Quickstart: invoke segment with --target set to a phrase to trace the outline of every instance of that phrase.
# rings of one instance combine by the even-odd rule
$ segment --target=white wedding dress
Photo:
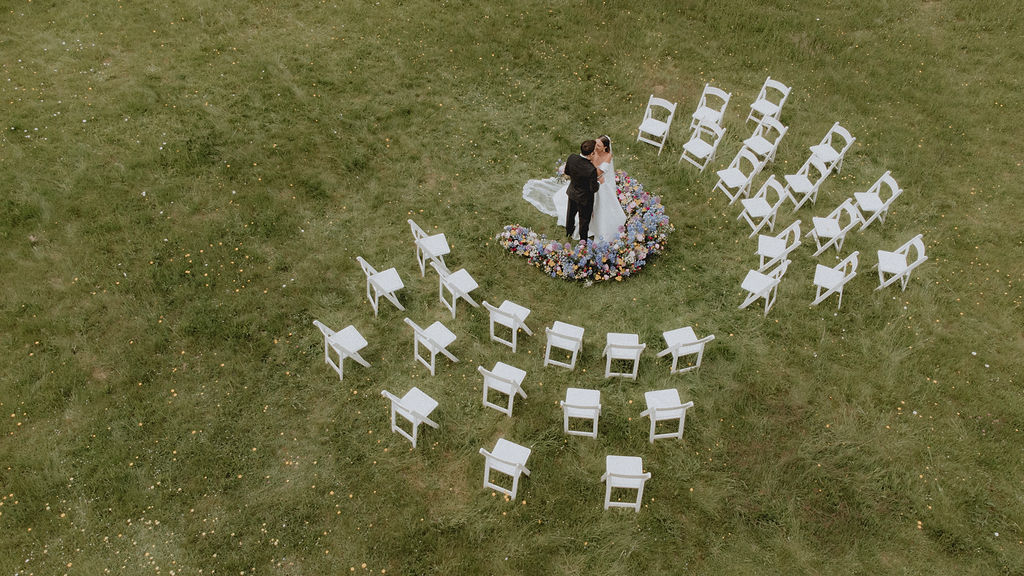
[[[625,224],[626,216],[618,200],[613,161],[609,160],[598,167],[603,173],[604,180],[595,196],[595,202],[589,232],[597,240],[613,242],[619,238],[620,233],[619,228]],[[530,180],[523,186],[523,198],[545,214],[556,217],[559,226],[565,226],[568,202],[567,193],[568,183],[562,178],[550,178],[541,180]]]

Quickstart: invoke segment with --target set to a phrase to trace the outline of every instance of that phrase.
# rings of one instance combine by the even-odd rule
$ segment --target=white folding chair
[[[761,160],[750,150],[744,147],[739,152],[726,169],[716,171],[719,179],[713,190],[721,190],[729,199],[731,205],[738,197],[748,197],[753,180],[763,166]]]
[[[692,130],[701,124],[723,127],[723,123],[724,113],[731,97],[731,93],[726,92],[707,83],[699,100],[698,106],[692,117],[690,128]]]
[[[744,147],[751,149],[762,161],[762,165],[774,161],[777,150],[782,139],[788,131],[788,127],[784,126],[777,120],[773,117],[764,117],[756,126],[752,135],[743,142]]]
[[[515,352],[517,347],[517,336],[519,328],[532,337],[533,333],[525,323],[526,318],[530,315],[531,310],[505,299],[500,306],[496,307],[484,300],[481,304],[489,311],[490,323],[490,336],[491,340],[507,345]],[[495,324],[507,327],[511,330],[511,338],[507,340],[495,334]]]
[[[846,234],[855,227],[863,222],[863,218],[852,199],[847,198],[826,217],[812,217],[812,229],[805,235],[814,238],[818,250],[812,255],[817,256],[831,246],[835,246],[837,253],[841,250]]]
[[[783,84],[768,77],[751,107],[751,109],[746,121],[754,120],[759,122],[766,117],[771,117],[780,121],[781,110],[791,90],[791,88]]]
[[[400,310],[406,310],[399,301],[395,293],[405,287],[396,269],[392,268],[379,272],[361,257],[356,257],[367,279],[367,297],[370,302],[376,318],[378,313],[380,296],[382,295],[390,301]]]
[[[859,252],[855,251],[834,267],[828,267],[817,263],[813,283],[816,288],[816,297],[810,306],[814,306],[822,302],[834,293],[838,294],[838,301],[837,310],[841,307],[843,288],[847,282],[855,276],[858,266]]]
[[[599,390],[582,389],[570,387],[566,389],[566,399],[559,402],[563,412],[563,429],[565,434],[591,437],[597,439],[598,422],[601,411],[600,394]],[[592,430],[570,429],[570,419],[587,420],[592,422]]]
[[[321,331],[324,337],[325,354],[325,362],[331,366],[339,375],[339,379],[343,381],[343,363],[345,358],[351,358],[365,367],[372,366],[357,353],[367,346],[367,342],[354,326],[350,325],[337,332],[332,330],[317,320],[312,323]],[[338,357],[337,363],[333,360],[330,354],[330,350],[334,350]]]
[[[778,210],[787,197],[784,187],[776,180],[774,175],[770,175],[756,194],[751,198],[740,199],[743,209],[737,219],[745,219],[752,229],[748,237],[752,237],[759,232],[767,225],[770,231],[773,231]],[[768,197],[770,192],[774,193],[775,202],[769,204]]]
[[[893,252],[879,250],[877,266],[880,284],[875,290],[882,289],[899,280],[904,291],[908,283],[912,271],[928,259],[926,255],[922,235],[919,234]],[[915,260],[909,261],[911,249],[916,253]]]
[[[845,155],[856,139],[836,121],[819,144],[810,147],[810,152],[824,163],[829,174],[834,171],[840,173]]]
[[[865,192],[855,192],[854,196],[859,210],[865,216],[870,215],[861,226],[860,230],[864,229],[873,221],[878,219],[883,225],[891,204],[903,191],[891,175],[891,171],[887,171]],[[887,199],[882,199],[883,189],[887,189]]]
[[[672,358],[671,374],[683,373],[694,370],[698,370],[701,364],[705,345],[716,338],[713,334],[702,338],[697,337],[692,327],[684,327],[664,332],[663,337],[666,343],[666,349],[658,353],[656,357],[662,357],[671,354]],[[681,369],[677,369],[679,359],[695,355],[694,362]]]
[[[766,301],[764,314],[766,317],[777,298],[778,286],[790,263],[789,259],[783,259],[775,268],[767,272],[750,270],[740,286],[749,294],[738,308],[742,309],[762,298]]]
[[[604,510],[613,507],[633,508],[636,512],[640,512],[645,482],[652,477],[649,472],[643,472],[643,465],[641,457],[608,455],[606,459],[606,472],[600,479],[606,483],[606,490],[604,506]],[[637,490],[635,502],[612,501],[612,495],[613,489]]]
[[[428,417],[438,405],[438,402],[416,387],[412,387],[403,397],[399,398],[386,390],[382,390],[381,395],[390,400],[391,404],[390,416],[391,430],[410,440],[415,449],[418,436],[418,428],[420,424],[424,423],[436,429],[439,425]],[[403,417],[411,423],[411,432],[406,432],[396,421],[397,414]]]
[[[527,373],[520,369],[498,361],[492,370],[487,370],[482,366],[478,366],[478,371],[483,377],[483,403],[484,407],[490,407],[511,417],[514,400],[517,394],[525,399],[527,395],[522,389],[521,385]],[[507,406],[498,405],[489,401],[489,393],[490,389],[508,396]]]
[[[648,143],[658,147],[660,154],[666,141],[675,111],[676,104],[664,99],[658,98],[651,95],[645,111],[643,120],[638,129],[638,136],[637,141]]]
[[[756,253],[760,257],[759,271],[764,271],[770,268],[780,261],[787,258],[792,251],[801,244],[800,220],[796,220],[775,236],[759,235]]]
[[[459,362],[457,358],[447,350],[447,346],[456,340],[456,335],[441,323],[436,321],[424,330],[407,317],[403,320],[414,329],[414,359],[419,361],[430,370],[431,375],[435,375],[435,362],[437,353],[441,353],[453,362]],[[420,345],[424,347],[430,354],[429,362],[419,352]]]
[[[641,353],[646,348],[646,344],[640,344],[638,334],[624,333],[607,333],[606,344],[603,354],[607,359],[606,366],[605,378],[616,376],[636,380]],[[626,361],[632,363],[632,370],[628,372],[612,372],[613,361]]]
[[[824,164],[816,156],[811,155],[808,159],[795,174],[788,174],[784,176],[786,183],[785,189],[788,197],[794,204],[794,214],[805,203],[809,201],[814,204],[820,188],[822,184],[828,176],[828,172]]]
[[[688,400],[685,404],[681,402],[678,390],[673,388],[661,390],[645,392],[645,401],[648,408],[640,414],[649,417],[650,427],[649,442],[653,443],[655,439],[675,438],[682,439],[686,415],[686,411],[693,406],[693,402]],[[657,422],[678,420],[678,428],[670,432],[657,433]]]
[[[698,168],[702,172],[715,158],[718,146],[726,130],[716,124],[698,124],[691,137],[684,145],[680,161],[685,160]]]
[[[578,354],[582,351],[584,328],[555,320],[552,327],[545,329],[547,340],[544,362],[544,366],[551,365],[574,369]],[[571,356],[568,362],[552,359],[551,354],[553,349],[568,352]]]
[[[512,499],[516,497],[520,477],[523,473],[529,477],[530,471],[526,467],[526,463],[531,453],[531,449],[509,441],[499,438],[492,452],[482,448],[478,451],[485,456],[485,466],[483,486],[505,494]],[[490,474],[492,470],[510,476],[512,480],[512,488],[508,489],[490,481]]]
[[[464,268],[451,273],[443,262],[432,260],[431,265],[439,274],[439,301],[451,312],[453,320],[455,318],[457,301],[462,298],[475,308],[480,306],[470,295],[470,292],[478,287],[477,283]],[[450,295],[451,299],[450,303],[445,296],[446,289]]]
[[[435,261],[444,264],[444,256],[450,253],[450,248],[443,233],[431,235],[427,235],[419,225],[415,223],[412,219],[407,219],[413,234],[416,248],[416,255],[417,261],[421,270],[421,277],[425,276],[425,268],[427,260]]]

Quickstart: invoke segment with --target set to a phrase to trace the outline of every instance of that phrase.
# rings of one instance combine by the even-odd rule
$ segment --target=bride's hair
[[[611,145],[610,138],[606,135],[604,135],[599,138],[604,145],[608,153],[611,153]]]

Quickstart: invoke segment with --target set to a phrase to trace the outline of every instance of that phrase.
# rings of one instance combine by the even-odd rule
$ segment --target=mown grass
[[[1024,568],[1021,504],[1021,228],[1021,9],[1013,2],[749,3],[745,2],[469,3],[400,2],[240,3],[195,0],[175,3],[20,3],[4,8],[0,88],[6,111],[0,146],[0,207],[4,439],[0,444],[0,571],[23,574],[170,573],[550,573],[1020,573]],[[794,87],[782,117],[790,128],[771,173],[791,172],[837,119],[859,139],[839,175],[826,183],[816,206],[796,215],[807,223],[890,169],[905,190],[884,225],[852,235],[843,251],[861,251],[862,273],[848,285],[838,314],[832,301],[811,309],[813,264],[832,259],[799,249],[771,313],[738,309],[742,276],[757,262],[736,208],[710,192],[716,178],[677,164],[687,119],[706,81],[733,92],[717,166],[727,164],[748,132],[745,110],[768,74]],[[661,196],[676,229],[667,252],[635,279],[590,287],[555,281],[494,245],[493,234],[514,221],[554,234],[557,228],[518,196],[525,179],[544,176],[584,138],[600,132],[614,139],[618,165]],[[536,332],[557,318],[586,326],[587,346],[575,372],[542,367],[543,336],[522,339],[518,354],[488,342],[485,313],[461,306],[454,321],[437,302],[435,276],[418,277],[406,218],[445,232],[454,249],[449,263],[467,268],[481,284],[480,298],[526,303]],[[533,447],[532,471],[513,503],[480,488],[481,448],[502,436]],[[609,453],[641,455],[652,476],[641,513],[601,510],[603,459]],[[401,393],[415,384],[442,402],[417,451],[388,430],[382,388]],[[694,401],[683,442],[647,443],[642,391],[669,387]],[[700,374],[670,377],[665,360],[654,360],[662,331],[684,325],[717,335]],[[874,291],[874,251],[899,245],[922,232],[930,257],[906,290]],[[511,419],[480,407],[478,366],[499,360],[527,369],[526,392]],[[600,387],[605,408],[597,441],[563,437],[557,404],[567,386]],[[455,365],[441,359],[435,378],[412,361],[404,314],[422,324],[441,319],[458,334]],[[350,365],[341,384],[321,360],[322,341],[311,320],[337,328],[354,323],[367,338],[370,369]],[[603,381],[599,342],[608,331],[636,331],[649,346],[637,382]],[[664,154],[631,142],[648,93],[680,101],[679,118]],[[355,256],[402,273],[406,314],[386,304],[374,319]]]

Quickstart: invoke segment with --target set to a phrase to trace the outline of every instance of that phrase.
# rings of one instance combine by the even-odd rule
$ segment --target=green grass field
[[[0,574],[989,574],[1024,573],[1022,253],[1024,11],[1016,1],[720,2],[354,2],[54,2],[5,2],[1,24],[0,350]],[[836,312],[834,299],[810,309],[814,265],[835,263],[834,251],[815,258],[804,239],[766,319],[758,306],[739,311],[741,280],[758,261],[738,209],[711,187],[754,126],[742,122],[766,75],[794,87],[781,118],[790,129],[766,175],[793,173],[835,120],[858,138],[839,175],[829,178],[815,206],[781,215],[778,227],[822,215],[890,169],[904,190],[883,225],[850,234],[842,252],[861,251],[861,269]],[[496,246],[494,235],[512,222],[557,235],[556,225],[519,197],[525,180],[544,177],[584,139],[603,133],[615,141],[616,164],[660,196],[675,227],[667,250],[635,278],[590,286],[555,280]],[[518,301],[534,311],[517,353],[489,341],[486,311],[460,304],[454,321],[438,301],[435,274],[419,277],[407,218],[448,235],[452,268],[466,267],[480,284],[477,299]],[[691,114],[706,81],[732,92],[719,159],[702,175],[678,160]],[[503,436],[532,448],[531,471],[512,503],[481,487],[484,448]],[[602,510],[606,454],[640,455],[651,474],[641,511]],[[383,389],[401,394],[415,384],[438,399],[438,430],[424,428],[417,449],[389,430]],[[648,443],[642,392],[671,387],[693,402],[683,440]],[[663,331],[687,325],[715,336],[699,374],[669,376],[669,361],[655,358]],[[921,232],[930,257],[907,286],[875,292],[875,251],[894,248]],[[502,360],[529,373],[511,419],[481,406],[478,367]],[[559,402],[568,386],[601,389],[604,408],[598,440],[562,436]],[[352,323],[367,337],[369,369],[347,362],[344,382],[325,364],[316,318],[337,330]],[[423,326],[440,319],[459,336],[434,377],[413,360],[406,315]],[[603,379],[604,333],[635,332],[648,344],[637,381]],[[544,328],[556,319],[586,326],[586,347],[575,371],[543,366]],[[386,303],[374,319],[356,256],[401,273],[406,314]],[[680,103],[665,153],[634,140],[651,93]]]

